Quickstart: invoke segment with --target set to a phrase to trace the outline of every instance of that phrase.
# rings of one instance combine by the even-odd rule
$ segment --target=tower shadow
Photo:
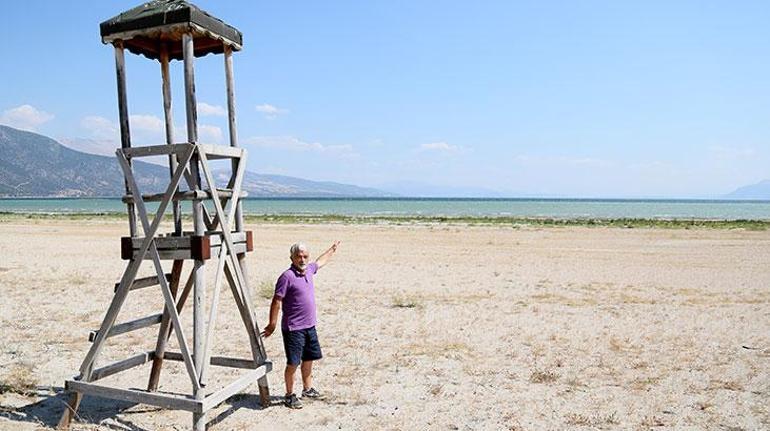
[[[67,407],[68,393],[61,387],[50,387],[40,386],[32,394],[37,401],[21,406],[13,406],[0,404],[0,416],[14,422],[23,422],[32,423],[52,428],[57,426],[63,412]],[[150,406],[140,411],[125,411],[138,405],[135,403],[89,396],[84,396],[76,415],[77,422],[97,424],[113,428],[135,431],[151,431],[123,418],[117,416],[121,414],[143,413],[161,409]],[[104,422],[109,420],[109,424]]]

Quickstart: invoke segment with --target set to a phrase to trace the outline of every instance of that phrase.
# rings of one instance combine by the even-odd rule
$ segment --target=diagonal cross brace
[[[214,294],[204,346],[205,355],[201,372],[201,382],[205,383],[207,375],[213,335],[215,329],[221,282],[225,263],[235,262],[235,255],[230,233],[239,196],[246,163],[245,164],[246,153],[243,151],[234,177],[231,182],[234,186],[232,196],[229,202],[229,210],[226,217],[222,205],[222,200],[219,196],[213,179],[205,152],[199,147],[198,151],[202,169],[211,192],[216,211],[215,216],[220,222],[225,240],[220,248],[219,258],[215,281]]]
[[[145,206],[127,159],[123,153],[118,151],[118,158],[132,193],[136,196],[135,201],[145,236],[142,248],[137,260],[141,262],[145,255],[149,252],[159,279],[161,288],[164,298],[166,308],[171,318],[172,324],[175,329],[182,356],[194,389],[198,390],[201,388],[193,362],[189,351],[176,308],[175,299],[166,280],[157,249],[154,236],[161,221],[164,212],[180,181],[185,169],[193,155],[195,150],[194,146],[183,156],[171,181],[152,224],[149,223]],[[144,247],[149,242],[149,249]]]
[[[80,377],[85,381],[90,381],[93,365],[102,349],[108,333],[112,327],[134,280],[143,258],[149,249],[154,244],[153,237],[160,223],[170,198],[177,186],[183,171],[178,168],[165,192],[166,197],[161,203],[151,226],[144,228],[146,232],[152,232],[152,235],[146,235],[139,250],[138,258],[131,260],[124,273],[109,308],[103,320],[96,338],[93,343],[80,367]],[[120,148],[116,153],[126,181],[130,185],[133,180],[132,170]],[[192,147],[184,158],[186,164],[192,156]],[[158,274],[158,279],[165,283],[165,275],[161,270]],[[131,192],[136,194],[139,190],[134,181],[135,190]],[[144,208],[140,194],[138,199]],[[146,222],[146,210],[144,216]]]
[[[254,319],[254,315],[252,312],[253,307],[250,302],[246,302],[249,295],[244,295],[237,289],[237,285],[229,265],[225,266],[225,273],[241,317],[241,319],[248,333],[253,359],[257,364],[261,364],[265,362],[267,358],[263,343],[259,334],[258,327]]]

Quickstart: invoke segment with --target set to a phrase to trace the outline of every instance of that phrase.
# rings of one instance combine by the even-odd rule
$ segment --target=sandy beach
[[[289,429],[402,430],[708,429],[751,430],[770,429],[770,230],[482,226],[443,224],[326,224],[306,225],[257,223],[247,227],[255,232],[256,250],[248,255],[249,275],[260,327],[267,322],[270,290],[278,274],[288,266],[288,247],[303,239],[317,255],[337,239],[343,241],[335,260],[317,274],[318,330],[325,357],[315,368],[316,387],[328,394],[326,401],[305,402],[303,410],[288,410],[277,401],[283,393],[283,351],[279,332],[265,342],[275,370],[268,375],[274,406],[259,407],[256,384],[210,413],[211,430]],[[124,221],[10,219],[0,223],[0,365],[0,430],[31,430],[53,427],[62,413],[64,380],[74,376],[89,347],[88,332],[98,328],[126,263],[120,259],[120,236],[127,234]],[[86,397],[72,429],[178,430],[191,428],[191,414]],[[223,290],[214,353],[248,358],[248,341],[228,290]],[[100,363],[105,364],[155,346],[155,327],[111,338]],[[160,290],[149,288],[130,293],[118,322],[162,312]],[[168,362],[161,377],[161,390],[190,391],[183,365]],[[109,378],[109,383],[121,387],[146,387],[149,364]],[[214,373],[210,386],[229,382],[233,375],[228,371]],[[183,324],[191,325],[190,306],[183,315]],[[151,264],[146,262],[140,275],[151,275]]]

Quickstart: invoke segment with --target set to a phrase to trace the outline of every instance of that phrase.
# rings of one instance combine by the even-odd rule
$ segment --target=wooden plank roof
[[[182,48],[181,41],[183,33],[190,33],[194,36],[195,57],[205,56],[210,53],[223,53],[224,44],[230,45],[234,51],[240,50],[242,45],[242,35],[240,31],[185,0],[151,0],[100,23],[100,32],[103,43],[112,43],[118,40],[122,40],[125,48],[132,52],[153,59],[158,59],[161,43],[168,44],[169,56],[173,59],[182,59]]]

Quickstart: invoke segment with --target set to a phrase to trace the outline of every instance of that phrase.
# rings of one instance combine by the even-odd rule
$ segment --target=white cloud
[[[132,146],[157,145],[165,142],[164,136],[165,130],[165,122],[157,116],[144,114],[136,114],[129,117],[130,122],[131,138]],[[104,117],[98,116],[87,116],[82,118],[80,123],[81,127],[89,131],[91,137],[100,140],[109,140],[120,141],[120,133],[119,124]],[[175,130],[177,137],[180,133],[184,136],[184,130],[177,127]]]
[[[158,117],[153,115],[139,114],[129,115],[130,125],[131,129],[140,131],[153,132],[157,133],[164,132],[165,128],[165,122]]]
[[[112,139],[98,139],[76,138],[60,138],[57,140],[65,146],[75,150],[91,154],[95,154],[107,156],[115,156],[116,149],[120,147],[119,141]]]
[[[428,151],[447,152],[451,153],[460,151],[462,147],[447,144],[446,142],[436,142],[432,143],[421,144],[418,149],[421,151]]]
[[[197,106],[198,113],[203,116],[226,116],[226,110],[222,106],[216,105],[211,105],[204,102],[199,102]]]
[[[119,131],[118,124],[109,120],[109,119],[99,116],[87,116],[82,118],[80,124],[83,128],[91,132],[91,135],[98,139],[114,139],[119,137]]]
[[[2,115],[0,115],[0,123],[19,129],[34,131],[39,126],[49,121],[54,118],[54,115],[43,111],[41,111],[30,105],[26,104],[3,111]]]
[[[257,111],[264,114],[267,119],[275,119],[279,115],[287,114],[290,111],[287,109],[281,108],[268,104],[262,104],[255,107]]]
[[[222,142],[223,138],[223,133],[221,128],[216,126],[210,125],[198,125],[198,131],[200,142],[218,144]]]
[[[353,150],[353,146],[347,144],[343,145],[326,145],[316,142],[306,142],[291,136],[277,136],[273,137],[253,137],[246,140],[246,143],[257,147],[266,148],[278,149],[299,152],[312,152],[336,155],[352,156],[356,155]]]

